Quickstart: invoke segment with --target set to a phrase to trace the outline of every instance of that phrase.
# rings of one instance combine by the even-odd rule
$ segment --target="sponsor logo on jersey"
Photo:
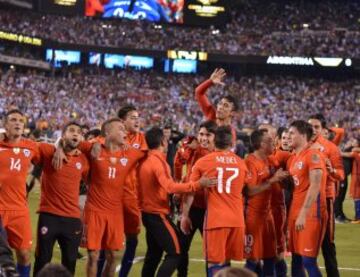
[[[31,150],[25,149],[24,148],[23,152],[26,158],[27,156],[27,158],[30,157],[31,152],[29,151]]]
[[[301,160],[300,162],[296,163],[296,167],[300,170],[303,169],[304,164]]]
[[[134,147],[132,148],[139,149],[140,148],[140,144],[136,143],[135,142],[132,146]]]
[[[76,165],[75,165],[78,170],[81,170],[82,166],[83,165],[79,162],[77,162]]]
[[[20,148],[13,148],[13,151],[16,155],[20,153]]]
[[[120,162],[122,166],[126,166],[128,161],[128,159],[126,158],[122,158],[121,157]]]

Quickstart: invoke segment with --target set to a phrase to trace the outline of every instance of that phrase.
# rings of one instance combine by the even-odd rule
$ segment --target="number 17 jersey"
[[[218,178],[216,186],[207,189],[206,193],[207,211],[204,229],[208,230],[216,228],[229,227],[244,227],[243,202],[243,197],[242,193],[247,172],[247,169],[245,163],[240,157],[229,151],[216,151],[205,156],[197,161],[194,166],[190,178],[191,181],[198,181],[202,176]]]

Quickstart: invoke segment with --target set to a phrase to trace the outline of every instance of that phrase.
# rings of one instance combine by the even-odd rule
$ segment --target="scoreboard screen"
[[[35,7],[38,11],[46,13],[50,13],[68,15],[83,15],[84,13],[85,4],[85,0],[35,0]]]

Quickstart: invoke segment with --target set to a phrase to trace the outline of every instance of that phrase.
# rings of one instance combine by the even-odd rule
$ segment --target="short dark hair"
[[[84,135],[85,140],[89,140],[87,139],[91,136],[94,136],[95,138],[101,135],[101,130],[99,129],[93,129],[89,131]]]
[[[79,123],[75,121],[71,121],[67,123],[63,126],[62,133],[65,133],[70,126],[76,126],[80,128],[81,130],[83,127],[84,126]]]
[[[73,276],[71,274],[63,265],[59,264],[51,264],[49,263],[42,268],[37,275],[39,277],[46,277],[50,276],[55,277],[69,277]]]
[[[19,115],[24,116],[24,114],[18,109],[13,109],[9,111],[5,114],[4,120],[5,119],[6,122],[8,118],[11,114],[21,114]]]
[[[327,127],[326,120],[323,114],[319,113],[315,114],[314,114],[309,117],[309,121],[311,119],[319,120],[321,124],[322,129],[323,128],[326,128]]]
[[[292,122],[290,126],[296,128],[299,133],[305,135],[306,135],[307,140],[310,141],[313,136],[313,129],[311,125],[307,122],[303,120],[297,120],[293,122]]]
[[[157,149],[159,146],[160,148],[161,142],[162,142],[164,138],[164,134],[162,129],[156,126],[157,127],[153,127],[146,132],[145,134],[145,138],[149,149]]]
[[[121,119],[117,118],[112,118],[107,120],[102,124],[101,129],[101,135],[104,136],[105,136],[106,129],[108,125],[114,122],[124,122]]]
[[[229,102],[233,104],[233,111],[238,111],[239,107],[237,101],[235,97],[231,95],[227,95],[222,98],[225,99]]]
[[[288,129],[285,127],[279,127],[277,131],[277,136],[280,140],[284,132],[288,132]]]
[[[257,150],[260,149],[262,140],[263,140],[264,135],[268,133],[269,132],[265,129],[260,129],[253,131],[250,136],[250,140],[251,146],[253,150]]]
[[[204,128],[210,133],[216,134],[215,133],[217,128],[217,124],[213,121],[211,120],[207,120],[209,121],[205,121],[200,124],[199,129]]]
[[[117,114],[120,119],[125,120],[129,112],[133,111],[137,111],[136,107],[133,105],[127,105],[122,107],[121,107],[118,112]]]
[[[232,131],[230,126],[221,126],[217,128],[215,132],[215,140],[214,138],[215,147],[222,150],[226,149],[232,146],[233,137],[232,135]]]

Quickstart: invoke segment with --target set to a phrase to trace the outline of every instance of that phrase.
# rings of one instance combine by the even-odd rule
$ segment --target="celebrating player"
[[[275,172],[275,163],[269,159],[270,155],[274,153],[274,141],[266,129],[256,130],[250,136],[251,144],[255,152],[249,155],[245,160],[249,173],[246,181],[248,190],[246,204],[245,220],[246,224],[245,254],[247,258],[246,267],[255,272],[257,264],[260,260],[264,261],[263,273],[267,276],[273,276],[275,268],[275,258],[277,254],[276,249],[276,236],[271,204],[272,196],[272,191],[271,187],[287,177],[289,174],[281,169]]]
[[[243,212],[243,205],[242,192],[247,171],[245,163],[242,159],[230,151],[233,137],[230,126],[220,126],[215,132],[215,151],[198,160],[193,167],[190,179],[192,181],[200,180],[199,178],[208,174],[217,178],[217,187],[211,188],[206,191],[207,197],[207,210],[204,228],[204,254],[207,264],[208,276],[211,277],[219,270],[230,265],[230,260],[243,260],[243,254],[245,227]]]
[[[77,148],[83,138],[82,133],[81,125],[75,122],[71,122],[64,126],[62,138],[63,149],[68,158],[68,162],[59,170],[55,170],[52,166],[51,163],[55,150],[55,146],[43,143],[39,144],[40,162],[43,166],[43,172],[41,180],[41,196],[39,212],[39,217],[37,233],[37,244],[35,258],[34,275],[36,275],[45,265],[51,261],[54,245],[57,240],[59,243],[62,255],[62,264],[74,275],[75,271],[78,248],[80,244],[82,232],[82,225],[80,220],[79,195],[80,184],[81,180],[86,180],[89,167],[88,161],[85,155],[80,152]]]
[[[176,228],[169,217],[170,210],[168,200],[168,193],[192,192],[198,190],[202,187],[213,186],[214,180],[207,178],[202,178],[200,181],[184,183],[175,183],[171,177],[171,172],[166,160],[166,154],[168,142],[164,135],[162,130],[156,127],[152,127],[145,135],[147,144],[150,150],[146,159],[138,166],[138,179],[140,187],[139,193],[142,213],[142,218],[146,231],[146,236],[147,250],[141,276],[146,277],[154,276],[158,267],[156,276],[160,277],[167,276],[171,276],[176,269],[180,259],[180,250],[179,236]],[[164,250],[166,253],[165,259],[158,269]]]
[[[25,125],[25,118],[22,112],[18,110],[10,110],[5,116],[4,123],[4,127],[6,131],[4,140],[0,142],[0,166],[1,170],[0,177],[0,213],[3,225],[7,233],[9,246],[16,250],[17,262],[17,270],[21,277],[25,277],[30,276],[30,253],[32,242],[31,224],[29,210],[26,195],[26,180],[28,172],[32,162],[38,162],[38,148],[35,142],[22,138]]]
[[[199,230],[202,235],[203,231],[203,226],[206,207],[204,190],[199,190],[194,194],[187,194],[183,196],[182,206],[181,221],[180,226],[183,233],[185,234],[182,239],[182,251],[181,260],[178,267],[178,277],[187,276],[189,257],[188,252],[190,248],[192,240],[196,231]],[[181,175],[183,167],[180,166],[180,174],[179,170],[175,170],[175,177],[178,179],[188,181],[192,172],[192,168],[197,160],[213,151],[215,147],[214,140],[216,125],[214,121],[206,121],[201,124],[199,130],[197,138],[192,141],[196,143],[194,149],[189,145],[178,150],[175,161],[176,166],[179,162],[181,166],[186,163],[186,175],[184,179],[177,175]]]
[[[334,237],[335,226],[334,211],[333,212],[337,183],[344,179],[344,172],[341,153],[338,147],[333,143],[326,139],[322,135],[323,131],[326,127],[326,122],[324,116],[321,114],[316,114],[311,116],[310,116],[308,121],[312,126],[314,134],[313,143],[314,141],[314,147],[318,148],[325,158],[328,172],[328,176],[326,184],[326,198],[328,217],[327,227],[322,247],[322,251],[325,262],[326,271],[328,276],[338,277],[339,273],[337,264],[336,251]]]
[[[311,141],[313,134],[311,125],[304,121],[299,120],[292,123],[289,130],[290,142],[292,148],[294,152],[288,161],[287,167],[294,182],[294,186],[293,197],[288,218],[289,244],[289,250],[293,253],[292,260],[292,276],[304,276],[303,268],[305,268],[310,277],[321,276],[317,263],[317,258],[324,235],[326,227],[327,216],[326,205],[326,180],[327,174],[325,160],[320,151],[311,147]]]
[[[206,94],[207,90],[214,85],[225,85],[223,81],[226,75],[225,69],[216,69],[212,74],[209,79],[205,81],[198,86],[195,91],[195,97],[207,119],[215,121],[218,126],[231,126],[233,117],[235,113],[238,109],[238,105],[236,100],[233,96],[229,95],[222,97],[216,107],[216,109],[210,102]],[[232,128],[233,142],[233,147],[235,146],[236,136],[236,132],[235,128]]]

